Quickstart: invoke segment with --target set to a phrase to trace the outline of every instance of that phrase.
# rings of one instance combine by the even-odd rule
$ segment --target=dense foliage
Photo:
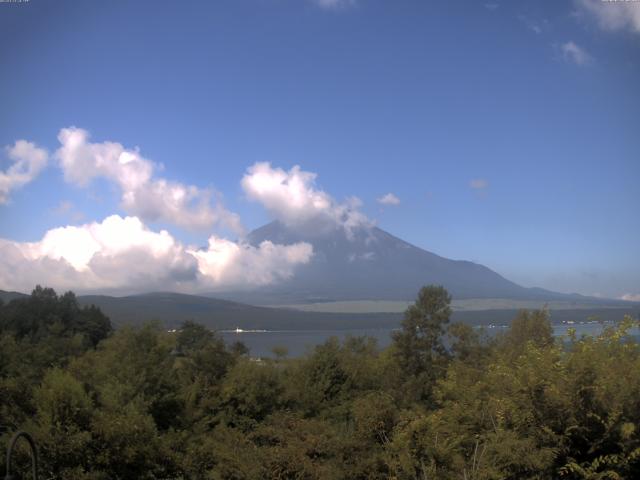
[[[252,359],[242,345],[225,345],[216,334],[190,321],[173,334],[154,323],[112,331],[108,319],[96,308],[79,308],[72,292],[58,297],[52,290],[37,288],[30,297],[0,305],[0,423],[8,427],[0,439],[5,445],[11,430],[19,428],[32,432],[41,450],[42,478],[53,479],[517,479],[640,479],[640,346],[626,334],[633,322],[630,317],[596,337],[578,338],[573,332],[563,343],[554,340],[546,311],[521,312],[505,335],[489,339],[465,324],[450,324],[449,294],[440,287],[424,287],[387,350],[380,350],[371,338],[331,339],[303,358],[288,359],[285,348],[277,350],[275,359]]]

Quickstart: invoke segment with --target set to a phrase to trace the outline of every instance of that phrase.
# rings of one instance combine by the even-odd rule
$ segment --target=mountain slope
[[[560,294],[537,288],[525,288],[510,281],[485,266],[468,261],[450,260],[412,245],[376,227],[357,229],[350,237],[341,229],[317,236],[300,234],[278,222],[273,222],[251,232],[246,239],[255,246],[265,240],[287,244],[303,241],[311,243],[315,249],[311,263],[299,267],[292,279],[250,294],[226,292],[225,298],[252,299],[252,303],[297,303],[348,300],[412,300],[421,286],[428,284],[443,284],[456,299],[473,298],[542,299],[578,299],[582,296]]]

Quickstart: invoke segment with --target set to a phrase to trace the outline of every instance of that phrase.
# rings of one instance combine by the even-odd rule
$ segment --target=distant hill
[[[173,293],[150,293],[148,294],[119,297],[96,295],[79,296],[78,300],[81,305],[96,305],[109,317],[115,326],[129,325],[138,325],[151,320],[159,321],[168,328],[178,327],[186,320],[193,320],[216,330],[232,330],[238,327],[244,329],[291,330],[333,330],[395,328],[399,326],[402,316],[400,312],[374,313],[344,313],[312,312],[281,308],[260,307],[229,301],[199,296]],[[594,316],[601,320],[619,321],[626,313],[636,317],[640,317],[640,303],[618,308],[593,306],[574,309],[564,308],[551,311],[551,320],[556,323],[569,320],[584,321]],[[518,309],[505,308],[501,309],[466,310],[453,311],[452,321],[461,321],[475,325],[498,324],[507,324],[517,315]],[[14,292],[5,292],[0,290],[0,298],[23,298],[25,294]]]
[[[493,298],[527,300],[595,302],[599,300],[575,294],[570,295],[553,292],[539,288],[525,288],[507,279],[483,265],[468,261],[447,259],[417,247],[394,236],[377,227],[356,229],[348,237],[342,228],[322,235],[306,235],[288,228],[280,222],[275,221],[253,231],[246,238],[251,244],[257,245],[266,240],[282,244],[289,244],[304,241],[313,244],[314,255],[310,263],[297,268],[293,278],[276,285],[249,292],[216,292],[213,296],[258,304],[288,304],[356,300],[413,300],[421,287],[428,284],[441,284],[457,299],[482,299]]]
[[[7,303],[13,299],[26,297],[27,295],[23,293],[11,291],[6,291],[0,290],[0,300],[5,303]]]
[[[293,330],[304,329],[380,328],[398,324],[401,317],[399,313],[347,314],[304,312],[290,309],[280,309],[254,306],[235,302],[192,295],[173,293],[150,293],[123,297],[97,296],[91,295],[77,297],[81,305],[97,305],[116,325],[129,324],[139,324],[151,320],[159,320],[168,327],[176,327],[186,320],[194,320],[213,329],[222,330],[239,328],[246,329]]]

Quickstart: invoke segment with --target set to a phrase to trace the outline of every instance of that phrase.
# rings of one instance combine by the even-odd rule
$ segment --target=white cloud
[[[496,10],[499,6],[499,4],[495,3],[485,3],[484,6],[487,9],[491,11],[492,11]]]
[[[570,61],[578,65],[582,66],[590,64],[592,61],[592,57],[581,47],[575,44],[572,40],[561,45],[560,49],[563,55],[563,57],[566,61]]]
[[[640,294],[633,294],[629,293],[621,296],[620,299],[628,301],[636,302],[640,302]]]
[[[121,191],[121,206],[127,213],[138,216],[146,221],[163,220],[186,228],[209,228],[216,224],[229,228],[236,232],[242,232],[239,216],[225,209],[219,201],[213,207],[211,200],[212,192],[206,189],[154,177],[155,164],[142,157],[137,149],[129,150],[115,142],[90,143],[88,131],[73,127],[62,129],[58,136],[61,146],[55,154],[68,182],[85,187],[96,177],[103,177],[117,184]]]
[[[313,247],[308,243],[303,242],[290,245],[281,245],[266,241],[262,242],[257,248],[246,244],[238,244],[225,239],[210,237],[207,250],[188,250],[198,261],[199,271],[202,275],[205,283],[213,287],[238,288],[245,286],[260,286],[272,284],[282,279],[292,277],[294,266],[308,263],[313,253]]]
[[[211,236],[207,249],[185,247],[166,231],[155,232],[146,227],[137,217],[122,217],[113,215],[98,223],[56,228],[48,231],[40,241],[24,243],[0,239],[0,288],[27,291],[39,283],[59,289],[73,289],[79,291],[116,291],[123,292],[146,291],[156,289],[195,292],[205,289],[220,290],[228,288],[246,288],[273,283],[293,275],[295,267],[308,262],[313,254],[312,246],[304,242],[291,245],[276,245],[266,241],[257,247],[232,242]]]
[[[299,166],[295,166],[287,172],[279,168],[274,168],[268,163],[256,163],[248,169],[241,182],[242,186],[248,197],[261,203],[274,217],[290,227],[297,227],[304,228],[309,233],[317,232],[339,227],[343,228],[349,237],[358,228],[371,226],[372,222],[360,211],[361,201],[354,196],[343,203],[339,203],[325,192],[316,188],[315,183],[316,173],[302,171]]]
[[[480,178],[476,179],[472,179],[469,183],[469,185],[472,189],[479,190],[483,190],[487,188],[488,188],[489,184],[487,180]]]
[[[378,203],[385,205],[395,206],[401,204],[400,200],[397,196],[392,193],[388,193],[377,199]]]
[[[11,191],[22,187],[33,180],[47,164],[48,156],[46,150],[38,147],[33,143],[18,139],[12,147],[6,147],[7,156],[14,162],[5,172],[0,171],[0,204],[4,204],[8,202]]]
[[[348,7],[356,5],[356,0],[311,0],[320,7],[326,9],[335,9]]]
[[[640,2],[634,1],[615,1],[593,0],[574,0],[580,12],[585,13],[595,19],[601,29],[612,31],[617,30],[629,30],[636,33],[640,33]]]

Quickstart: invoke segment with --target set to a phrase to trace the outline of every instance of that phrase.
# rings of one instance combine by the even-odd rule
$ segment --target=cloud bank
[[[4,204],[8,203],[10,194],[12,191],[20,188],[35,179],[46,165],[48,160],[48,155],[46,150],[38,147],[33,143],[22,140],[17,140],[13,146],[5,148],[7,155],[13,162],[5,172],[0,171],[0,204]]]
[[[165,230],[155,232],[145,226],[139,218],[113,215],[99,223],[95,222],[78,226],[67,226],[49,230],[39,242],[16,242],[0,238],[0,289],[29,291],[37,283],[60,289],[72,289],[80,291],[147,291],[156,289],[182,291],[224,290],[230,288],[247,288],[269,284],[292,276],[296,266],[306,263],[311,259],[313,252],[311,245],[304,243],[289,245],[275,245],[270,242],[264,242],[256,247],[211,236],[207,249],[183,246]]]
[[[65,180],[81,187],[87,187],[93,179],[100,177],[108,179],[118,185],[121,191],[121,207],[129,214],[139,217],[145,221],[163,221],[191,229],[205,229],[217,225],[226,227],[237,233],[242,231],[241,221],[237,215],[225,209],[219,202],[212,206],[212,192],[195,186],[174,182],[155,176],[156,165],[141,156],[137,149],[125,149],[121,144],[113,142],[91,143],[88,131],[79,128],[72,127],[62,129],[58,136],[61,146],[55,154],[64,173]]]
[[[315,184],[316,174],[304,171],[297,165],[288,171],[278,168],[274,168],[268,163],[256,163],[248,169],[241,182],[242,187],[249,198],[262,204],[274,218],[293,228],[304,228],[307,233],[319,233],[338,228],[343,228],[347,236],[351,236],[355,230],[373,225],[371,221],[359,210],[361,203],[359,199],[353,197],[342,203],[338,202],[327,193],[316,188]]]
[[[251,288],[270,284],[292,277],[297,266],[309,262],[313,254],[312,245],[302,242],[282,246],[266,241],[256,246],[211,235],[205,248],[183,245],[166,230],[153,231],[144,222],[160,220],[181,227],[201,229],[222,226],[239,233],[243,230],[238,216],[224,208],[219,202],[212,203],[212,191],[168,180],[156,175],[157,165],[141,156],[138,149],[128,149],[116,142],[93,143],[87,130],[71,127],[60,130],[58,137],[60,146],[54,155],[67,183],[86,188],[97,178],[107,179],[120,189],[120,206],[129,216],[112,215],[101,221],[75,226],[69,225],[49,230],[37,242],[20,242],[0,238],[0,289],[29,291],[36,284],[87,292],[127,293],[160,290],[191,292]],[[304,201],[287,205],[279,201],[291,202],[291,195],[308,196],[307,200],[317,209],[307,218],[327,217],[348,227],[361,221],[360,214],[312,187],[314,175],[297,169],[287,174],[264,165],[255,165],[253,181],[246,179],[257,199],[284,215],[312,211]],[[6,151],[13,164],[4,172],[0,172],[0,203],[7,203],[11,192],[33,180],[47,164],[48,152],[20,139]],[[265,178],[272,180],[282,174],[288,177],[289,185],[264,197]],[[53,212],[64,215],[73,213],[73,204],[63,201]]]

